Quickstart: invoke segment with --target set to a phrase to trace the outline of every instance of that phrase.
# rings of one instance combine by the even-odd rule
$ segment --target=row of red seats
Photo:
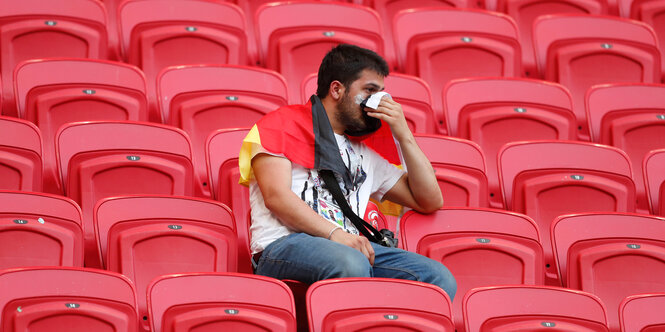
[[[445,264],[455,276],[458,284],[458,293],[451,307],[458,331],[465,331],[462,310],[466,293],[477,287],[517,284],[536,285],[555,284],[547,281],[547,272],[554,271],[560,281],[557,285],[596,294],[608,309],[607,321],[612,331],[619,331],[618,309],[622,300],[631,295],[665,291],[665,266],[662,258],[665,253],[665,218],[625,213],[593,213],[564,215],[556,218],[546,232],[529,216],[505,211],[475,208],[445,208],[428,215],[409,212],[400,219],[399,234],[402,248],[422,254]],[[93,215],[95,240],[92,255],[101,256],[101,267],[124,275],[131,280],[140,294],[147,294],[152,280],[166,274],[197,272],[236,272],[249,261],[238,254],[249,246],[247,240],[237,237],[243,226],[235,223],[231,209],[218,202],[192,198],[169,196],[122,196],[103,199],[96,204]],[[2,246],[0,264],[1,269],[30,266],[82,266],[84,253],[83,216],[77,203],[65,197],[37,193],[1,191],[0,234]],[[138,297],[138,313],[144,318],[142,329],[148,331],[148,303],[144,295]],[[546,256],[547,250],[553,250],[554,260],[549,268]],[[190,293],[175,287],[183,297]]]
[[[132,332],[138,331],[136,303],[137,294],[132,282],[122,275],[98,270],[69,268],[27,268],[0,271],[2,319],[3,331],[99,331]],[[296,332],[296,314],[293,294],[284,283],[270,278],[229,273],[196,273],[161,276],[152,282],[147,293],[151,331],[158,332],[214,331],[224,330]],[[311,286],[307,294],[307,312],[310,332],[379,328],[416,329],[420,331],[454,332],[449,298],[443,291],[431,285],[403,280],[350,278],[321,281]],[[607,332],[607,310],[596,296],[588,293],[557,288],[529,286],[500,286],[474,289],[465,296],[463,313],[466,330],[482,332],[494,331],[537,330],[567,331],[574,330]],[[665,304],[665,292],[627,297],[621,304],[619,314],[621,329],[611,330],[626,332],[640,331],[647,332],[662,330],[665,326],[660,310]]]

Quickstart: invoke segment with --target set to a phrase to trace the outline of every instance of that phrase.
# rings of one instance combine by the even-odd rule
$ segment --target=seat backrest
[[[16,108],[13,90],[13,71],[16,65],[25,60],[40,58],[62,57],[104,59],[108,57],[107,43],[106,14],[103,4],[99,1],[87,0],[71,0],[60,2],[46,2],[38,0],[13,1],[8,0],[3,0],[0,6],[0,26],[2,30],[0,34],[0,48],[4,51],[0,63],[3,85],[3,97],[2,114],[16,116]]]
[[[559,282],[556,272],[549,236],[550,225],[554,218],[563,214],[595,211],[622,212],[635,212],[635,191],[629,159],[623,151],[613,147],[574,141],[526,141],[506,144],[499,152],[498,157],[500,182],[506,208],[519,213],[527,214],[535,220],[541,233],[547,268],[546,284],[558,286]]]
[[[382,25],[378,14],[370,8],[348,3],[309,1],[311,2],[284,2],[277,4],[266,4],[257,9],[255,17],[261,62],[266,68],[278,71],[284,76],[289,84],[290,103],[300,103],[302,97],[300,93],[301,83],[306,76],[317,71],[323,57],[333,46],[342,43],[348,43],[370,49],[380,54],[384,54],[384,41],[382,35]],[[387,62],[392,63],[388,57]]]
[[[594,331],[599,332],[608,331],[606,310],[600,299],[592,294],[583,292],[560,288],[539,286],[502,286],[498,287],[485,287],[472,290],[465,296],[463,307],[465,323],[468,331],[489,332],[528,331]]]
[[[183,129],[192,138],[194,167],[199,181],[198,185],[208,193],[210,189],[207,179],[205,157],[205,141],[213,131],[224,128],[249,128],[265,114],[287,104],[287,83],[281,75],[273,71],[260,68],[230,65],[199,65],[197,66],[182,66],[168,68],[161,72],[157,80],[160,108],[166,123]]]
[[[250,217],[249,189],[238,183],[240,176],[238,165],[238,158],[241,145],[243,140],[249,131],[248,129],[223,129],[217,131],[209,136],[206,146],[206,151],[208,178],[213,198],[229,206],[233,212],[237,227],[239,253],[238,262],[238,272],[253,273],[250,258],[250,239],[249,235]]]
[[[649,205],[645,189],[641,165],[647,153],[652,150],[665,148],[665,86],[661,85],[624,83],[595,86],[588,90],[586,97],[586,105],[587,115],[591,129],[591,136],[594,142],[615,146],[625,151],[630,158],[633,169],[637,192],[637,207],[640,212],[648,213]]]
[[[8,117],[0,116],[0,189],[31,191],[42,191],[42,181],[42,139],[40,130],[32,123],[12,117]]]
[[[464,323],[462,319],[462,304],[463,294],[476,287],[512,284],[543,285],[544,281],[543,249],[540,243],[538,227],[532,219],[524,215],[498,210],[466,208],[444,208],[430,214],[421,214],[411,211],[404,214],[400,220],[400,235],[403,247],[407,250],[421,254],[444,264],[456,278],[458,295],[453,302],[453,313],[458,331],[464,331]]]
[[[99,256],[92,225],[93,209],[98,200],[109,196],[137,194],[155,194],[192,196],[195,192],[193,169],[191,162],[191,146],[188,136],[181,130],[173,127],[143,122],[118,121],[70,123],[60,128],[56,136],[56,150],[59,170],[66,194],[80,205],[83,211],[86,248],[86,266],[99,266]]]
[[[591,292],[600,297],[608,310],[608,320],[610,328],[614,331],[619,331],[619,304],[626,297],[630,295],[665,291],[665,219],[653,216],[630,214],[608,213],[590,213],[560,216],[552,224],[552,239],[559,271],[565,287]]]
[[[665,173],[662,171],[665,167],[665,149],[661,149],[659,150],[654,150],[645,156],[643,167],[644,180],[650,204],[651,214],[665,216]]]
[[[148,82],[148,96],[152,108],[157,109],[155,81],[160,71],[169,66],[199,64],[248,64],[252,63],[247,54],[247,35],[245,31],[245,17],[241,9],[234,4],[220,1],[196,0],[189,1],[169,0],[129,0],[121,3],[118,9],[122,50],[126,61],[141,68],[146,75]],[[155,122],[166,121],[159,118],[150,118]]]
[[[655,293],[653,294],[646,294],[630,296],[622,301],[619,308],[619,318],[622,332],[623,331],[656,332],[665,328],[665,317],[660,309],[665,308],[665,293]]]
[[[400,12],[393,18],[393,33],[401,71],[422,78],[429,84],[434,98],[433,103],[434,109],[442,109],[441,93],[446,83],[453,79],[473,76],[492,77],[506,76],[511,77],[521,75],[521,55],[517,26],[511,18],[505,15],[481,10],[434,8],[420,8]],[[442,121],[442,112],[437,120]]]
[[[83,266],[83,241],[82,218],[81,210],[75,202],[65,197],[33,192],[19,191],[0,191],[0,269],[33,266]]]
[[[451,81],[445,88],[443,92],[444,108],[449,127],[449,135],[474,141],[480,145],[486,157],[488,178],[490,191],[490,202],[493,207],[502,208],[503,204],[499,186],[496,158],[499,149],[505,144],[513,141],[547,139],[576,140],[577,124],[572,108],[570,93],[563,86],[549,82],[518,78],[471,78]]]
[[[296,323],[294,297],[287,285],[275,279],[257,275],[230,273],[192,273],[163,276],[153,281],[148,288],[148,302],[152,331],[163,332],[189,331],[195,328],[206,328],[212,330],[259,331],[296,331]]]
[[[560,83],[569,89],[573,97],[573,108],[578,120],[578,125],[584,129],[580,137],[588,139],[589,135],[584,105],[584,97],[587,89],[596,84],[630,82],[656,83],[660,81],[660,55],[657,45],[657,38],[652,28],[643,23],[614,17],[590,15],[562,14],[541,16],[532,24],[537,65],[544,79]]]
[[[116,273],[94,269],[55,267],[39,267],[37,268],[12,269],[0,271],[0,291],[3,295],[0,299],[0,308],[2,308],[2,330],[8,332],[30,331],[41,332],[60,332],[71,331],[76,332],[93,331],[138,332],[138,322],[136,302],[136,291],[131,281],[126,277]]]
[[[665,43],[665,33],[662,33],[662,29],[665,22],[662,14],[665,9],[665,3],[658,0],[617,0],[619,9],[619,13],[621,17],[634,19],[645,23],[653,27],[657,34],[661,48]],[[661,74],[663,74],[663,79],[665,79],[665,57],[661,50]]]
[[[420,282],[406,280],[375,278],[346,278],[342,279],[330,279],[317,282],[310,286],[307,292],[307,309],[310,331],[314,332],[338,330],[390,329],[414,329],[422,331],[454,331],[451,314],[450,301],[446,293],[438,287]]]
[[[95,230],[106,268],[127,276],[134,282],[139,293],[138,303],[140,316],[145,318],[141,325],[147,328],[147,304],[145,295],[149,284],[154,278],[165,274],[195,272],[236,272],[237,244],[233,216],[229,208],[217,202],[193,198],[170,196],[130,196],[128,197],[114,197],[102,200],[95,207]]]
[[[62,186],[59,182],[55,157],[55,136],[59,127],[68,122],[99,120],[121,120],[148,121],[145,77],[139,69],[133,66],[110,61],[91,59],[60,59],[32,60],[23,62],[16,67],[14,74],[17,107],[19,116],[37,124],[42,133],[45,147],[43,156],[45,169],[44,173],[45,191],[62,193]]]
[[[488,207],[488,190],[485,163],[485,159],[481,149],[476,143],[466,140],[435,135],[416,134],[416,141],[434,168],[444,200],[444,206],[455,206]]]

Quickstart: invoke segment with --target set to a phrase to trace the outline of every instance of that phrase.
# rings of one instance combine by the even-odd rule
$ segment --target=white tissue
[[[372,108],[373,109],[377,109],[380,102],[382,98],[383,97],[387,95],[390,99],[391,98],[390,94],[386,92],[382,91],[371,95],[366,103],[366,107]]]

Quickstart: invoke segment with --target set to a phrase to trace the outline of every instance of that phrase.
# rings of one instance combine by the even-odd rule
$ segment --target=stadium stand
[[[629,159],[623,151],[612,147],[576,141],[533,141],[509,143],[499,151],[498,160],[500,181],[506,208],[519,213],[523,213],[533,218],[538,225],[545,254],[546,274],[546,284],[556,286],[560,285],[551,245],[549,232],[552,221],[562,214],[598,211],[617,212],[635,212],[635,189]]]
[[[134,332],[138,331],[138,325],[135,287],[127,277],[116,273],[94,269],[55,267],[38,267],[34,268],[0,270],[0,308],[2,308],[2,330],[8,332],[28,331],[41,332],[74,332],[95,331]]]
[[[42,191],[42,139],[40,130],[32,123],[12,117],[0,116],[0,189],[11,190],[38,191]]]
[[[466,325],[468,331],[486,332],[513,331],[590,331],[601,332],[608,331],[607,322],[607,312],[601,300],[592,294],[578,291],[553,287],[533,286],[502,286],[498,287],[487,287],[472,289],[464,298],[464,317]]]
[[[205,329],[209,331],[217,330],[240,331],[296,331],[295,305],[292,293],[284,283],[271,278],[253,275],[232,273],[192,273],[188,274],[168,275],[153,280],[148,289],[148,304],[150,312],[151,327],[153,332],[172,332]]]
[[[107,197],[119,195],[144,194],[176,195],[191,196],[195,193],[193,168],[191,162],[191,145],[186,133],[177,128],[144,122],[113,121],[99,122],[72,123],[62,126],[56,137],[56,150],[59,170],[64,186],[66,195],[78,203],[82,207],[85,237],[85,266],[90,267],[99,267],[100,263],[93,225],[93,209],[98,200]]]
[[[107,32],[105,22],[106,13],[102,3],[94,0],[71,0],[55,2],[35,0],[16,1],[10,0],[2,0],[0,4],[0,49],[2,53],[0,60],[0,68],[3,83],[2,102],[2,115],[17,116],[13,87],[13,70],[16,65],[25,60],[40,58],[59,57],[108,59],[107,38]]]
[[[419,331],[428,331],[451,332],[455,331],[451,316],[450,301],[446,293],[438,287],[420,282],[406,280],[375,278],[345,278],[323,280],[311,285],[307,293],[307,307],[311,332],[330,331],[350,331],[382,329],[399,330],[415,329]]]
[[[647,332],[657,332],[665,329],[665,318],[660,311],[665,305],[665,293],[658,293],[654,294],[646,294],[629,296],[622,301],[619,308],[620,315],[619,318],[622,332],[634,331]]]
[[[662,169],[665,169],[665,149],[655,150],[646,155],[643,164],[644,181],[646,184],[647,193],[649,200],[651,213],[655,215],[665,216],[665,174]]]
[[[451,81],[444,89],[444,109],[449,127],[448,131],[450,135],[474,141],[480,145],[486,157],[491,207],[503,208],[503,201],[499,186],[499,179],[496,162],[499,149],[505,144],[513,141],[550,139],[573,140],[577,138],[576,119],[572,109],[571,95],[563,86],[549,82],[518,78],[471,78]]]
[[[652,150],[665,148],[665,85],[623,83],[594,86],[587,92],[586,101],[587,116],[590,124],[592,141],[617,147],[625,151],[630,158],[637,191],[637,210],[642,213],[649,213],[649,207],[641,165],[647,153]]]
[[[102,60],[57,58],[53,59],[30,60],[19,64],[15,69],[14,78],[18,115],[36,124],[41,131],[44,144],[43,156],[44,166],[44,191],[60,194],[64,193],[59,179],[55,154],[55,136],[58,129],[64,124],[79,121],[106,120],[121,120],[148,121],[148,114],[145,77],[142,72],[136,67],[121,63]]]
[[[102,200],[95,207],[95,230],[106,268],[111,271],[122,273],[134,282],[138,291],[138,307],[143,331],[149,331],[148,312],[146,293],[148,286],[153,279],[165,274],[195,272],[235,272],[237,263],[237,246],[234,221],[229,208],[217,202],[192,198],[168,196],[136,196],[134,197],[114,197]]]
[[[553,247],[561,278],[565,287],[591,292],[599,297],[608,309],[608,324],[612,332],[619,332],[619,306],[623,299],[630,295],[658,292],[665,292],[665,265],[662,259],[665,253],[665,223],[665,219],[652,216],[629,214],[590,213],[560,216],[552,224],[552,233]]]
[[[34,266],[72,266],[83,267],[83,252],[84,248],[81,210],[75,202],[68,198],[49,194],[21,191],[0,191],[0,269]]]
[[[532,219],[527,216],[500,210],[469,208],[445,208],[426,215],[410,211],[404,214],[400,221],[400,237],[404,248],[443,263],[455,277],[457,284],[457,295],[453,301],[453,314],[457,331],[462,332],[466,330],[462,318],[462,306],[464,294],[476,287],[512,284],[543,285],[545,273],[543,259],[543,249],[540,243],[538,227]],[[465,331],[478,331],[474,329]]]

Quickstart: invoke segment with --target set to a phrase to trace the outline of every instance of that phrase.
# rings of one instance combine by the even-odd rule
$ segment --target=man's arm
[[[396,203],[412,208],[417,211],[425,213],[433,212],[443,206],[443,199],[432,165],[417,144],[406,122],[401,105],[391,99],[383,98],[376,110],[365,108],[369,115],[385,121],[390,125],[393,134],[399,143],[408,173],[403,176],[384,196],[384,198]]]
[[[364,237],[350,234],[343,230],[334,231],[336,226],[319,215],[291,190],[291,162],[286,158],[263,154],[258,154],[252,160],[253,172],[262,194],[266,207],[286,226],[298,232],[303,232],[313,236],[327,238],[331,235],[330,240],[352,247],[360,251],[370,260],[370,264],[374,264],[374,251],[368,240]]]

